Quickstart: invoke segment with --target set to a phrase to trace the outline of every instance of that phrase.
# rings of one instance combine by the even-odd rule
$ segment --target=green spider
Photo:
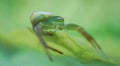
[[[44,48],[45,51],[48,56],[48,57],[52,62],[52,59],[50,53],[49,54],[48,49],[52,50],[58,53],[62,54],[64,53],[52,47],[48,46],[46,42],[43,37],[43,35],[46,35],[44,34],[49,35],[54,35],[57,30],[61,30],[65,29],[78,31],[80,33],[88,40],[95,49],[99,49],[101,51],[103,50],[101,48],[97,43],[92,37],[92,36],[89,35],[83,28],[78,25],[74,24],[64,24],[64,18],[60,16],[55,16],[50,12],[36,12],[32,14],[31,17],[30,17],[33,28],[34,31],[39,39],[39,40]]]

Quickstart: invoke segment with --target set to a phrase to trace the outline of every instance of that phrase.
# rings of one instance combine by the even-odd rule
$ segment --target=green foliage
[[[51,66],[117,66],[113,64],[115,64],[120,65],[120,54],[119,50],[120,42],[120,29],[119,31],[120,25],[119,27],[120,21],[120,12],[120,3],[119,5],[120,0],[69,0],[50,0],[52,1],[44,0],[32,0],[34,1],[26,0],[1,0],[0,3],[0,13],[1,11],[0,20],[0,66]],[[98,42],[100,46],[101,46],[105,53],[109,58],[110,59],[106,59],[106,57],[99,52],[95,51],[78,33],[72,31],[68,31],[68,33],[64,32],[58,32],[55,37],[48,36],[44,36],[44,37],[49,45],[60,50],[64,52],[64,55],[60,55],[52,51],[50,51],[53,57],[54,61],[55,62],[51,62],[47,57],[44,52],[44,51],[41,46],[40,43],[32,30],[28,30],[27,27],[31,27],[31,24],[29,19],[32,12],[38,11],[42,11],[48,11],[52,12],[56,15],[64,17],[65,21],[65,23],[74,23],[80,25],[88,31]]]
[[[73,61],[73,65],[77,66],[76,65],[78,64],[78,66],[83,64],[84,62],[85,64],[85,65],[89,64],[94,62],[93,66],[94,64],[96,65],[97,63],[101,65],[101,64],[104,65],[112,65],[117,63],[115,62],[111,59],[104,56],[102,56],[102,54],[98,52],[93,51],[89,46],[84,46],[75,40],[66,33],[67,32],[62,31],[58,31],[54,36],[50,36],[48,35],[44,36],[44,37],[49,45],[50,46],[56,48],[64,53],[64,55],[60,55],[52,51],[50,51],[53,56],[54,59],[54,63],[57,64],[58,60],[60,63],[61,61],[64,62],[61,60],[64,60],[65,64],[70,65],[67,63]],[[12,32],[8,34],[3,35],[2,34],[0,43],[2,54],[4,54],[4,58],[7,58],[9,60],[13,60],[13,57],[14,59],[16,55],[17,56],[15,60],[20,60],[27,59],[30,57],[28,57],[25,58],[18,55],[26,54],[22,56],[29,56],[29,54],[31,54],[35,52],[35,54],[37,54],[41,53],[45,50],[41,51],[41,45],[39,41],[34,32],[30,29],[26,29],[24,30],[19,30]],[[48,62],[48,60],[51,61],[47,58],[46,54],[45,56],[46,60],[44,61]],[[40,65],[43,61],[40,58],[39,61],[41,62]],[[69,58],[69,61],[64,59],[66,59]],[[33,55],[33,57],[30,55],[33,59],[34,57]],[[42,56],[40,55],[42,58],[43,56],[42,54]],[[38,54],[37,56],[39,58]],[[36,61],[35,58],[34,61]],[[30,62],[32,62],[31,59]],[[20,57],[21,59],[18,58]],[[30,60],[25,60],[28,61]],[[16,63],[18,63],[17,61]],[[2,37],[3,36],[5,37]],[[15,38],[17,39],[14,39]]]

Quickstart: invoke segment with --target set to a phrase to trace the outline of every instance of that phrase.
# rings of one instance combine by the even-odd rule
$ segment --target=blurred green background
[[[84,64],[77,60],[76,59],[64,56],[60,57],[55,57],[57,58],[55,62],[53,62],[49,61],[45,54],[41,52],[32,50],[29,49],[25,51],[21,51],[18,53],[16,46],[16,44],[14,49],[8,49],[11,50],[15,50],[16,54],[17,55],[10,55],[13,53],[11,52],[5,55],[8,55],[15,56],[10,58],[10,57],[3,55],[3,52],[8,51],[6,50],[3,51],[4,44],[7,44],[8,47],[12,47],[8,45],[10,42],[14,42],[14,39],[18,40],[20,39],[16,37],[19,35],[15,35],[14,32],[16,31],[23,30],[28,28],[28,27],[32,28],[32,26],[30,22],[30,17],[31,13],[38,11],[48,11],[52,12],[56,15],[58,15],[64,17],[66,23],[72,23],[77,24],[81,26],[87,30],[87,32],[91,34],[98,42],[103,49],[105,53],[115,60],[115,61],[120,62],[120,51],[119,53],[120,47],[119,49],[120,45],[120,0],[0,0],[0,45],[1,43],[0,52],[0,66],[84,66],[108,66],[108,65],[111,66],[109,64],[107,65],[103,63],[98,64],[100,65],[95,65],[99,63],[95,62],[97,63]],[[77,37],[79,35],[74,35],[74,32],[71,32],[71,36],[72,35]],[[18,44],[24,44],[26,43],[22,42]],[[26,32],[23,32],[23,34],[27,35]],[[12,39],[13,36],[12,35],[17,38]],[[5,37],[7,35],[8,38],[9,36],[9,39]],[[6,40],[10,40],[9,42]],[[4,41],[3,39],[4,37]]]

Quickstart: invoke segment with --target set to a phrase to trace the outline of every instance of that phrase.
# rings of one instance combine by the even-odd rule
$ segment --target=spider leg
[[[50,49],[58,53],[63,54],[62,52],[57,50],[58,49],[51,48],[53,47],[48,46],[42,35],[42,27],[41,26],[37,26],[33,27],[33,28],[36,34],[39,39],[39,40],[41,43],[48,57],[52,62],[53,60],[50,53],[49,53],[48,49]]]
[[[103,52],[103,51],[99,45],[92,36],[87,33],[83,28],[75,24],[66,24],[65,27],[66,29],[71,30],[75,30],[82,34],[86,39],[86,40],[90,42],[93,47],[97,50],[98,49]]]

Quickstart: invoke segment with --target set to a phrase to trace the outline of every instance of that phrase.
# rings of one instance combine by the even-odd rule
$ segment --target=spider
[[[43,12],[45,11],[41,12],[42,11],[38,12],[34,12],[30,17],[31,22],[33,27],[33,29],[36,34],[36,35],[41,43],[49,59],[52,61],[52,59],[50,53],[48,52],[48,48],[49,49],[56,52],[60,54],[63,54],[63,52],[56,49],[52,47],[51,47],[48,45],[47,44],[44,38],[43,39],[43,35],[51,35],[55,34],[57,30],[61,30],[65,29],[72,30],[76,31],[80,33],[85,37],[88,42],[90,42],[90,44],[96,49],[100,49],[98,50],[102,51],[101,47],[99,46],[97,42],[96,42],[92,36],[91,36],[81,27],[79,25],[73,24],[69,23],[71,24],[64,24],[64,18],[60,16],[56,16],[52,14],[54,13],[48,12]]]

